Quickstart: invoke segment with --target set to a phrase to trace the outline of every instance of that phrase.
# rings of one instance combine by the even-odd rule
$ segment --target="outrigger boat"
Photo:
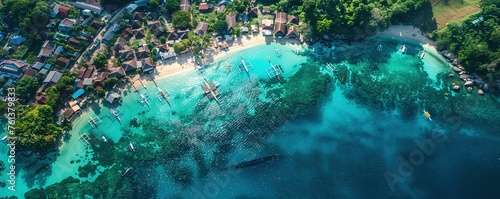
[[[241,64],[239,66],[240,72],[245,71],[248,77],[250,77],[249,72],[249,67],[253,67],[251,63],[242,59],[241,60]]]
[[[7,135],[5,136],[1,139],[1,142],[7,141],[8,137]]]
[[[160,101],[161,101],[161,97],[162,98],[170,105],[170,102],[165,93],[165,92],[158,87],[158,89],[157,87],[158,91],[157,96]]]
[[[98,126],[98,125],[102,123],[102,122],[98,116],[94,117],[91,116],[89,119],[88,123],[94,128]]]
[[[100,137],[104,140],[103,141],[107,143],[108,141],[106,137],[104,136]]]
[[[217,86],[211,81],[209,81],[204,78],[203,77],[203,82],[201,86],[204,90],[205,95],[209,98],[214,98],[219,104],[219,101],[217,97],[219,94],[218,86]]]
[[[119,121],[120,122],[121,122],[120,115],[121,111],[120,113],[118,108],[117,111],[114,110],[110,108],[111,115],[110,118],[113,119],[113,118]]]
[[[403,44],[400,49],[400,50],[402,53],[406,53],[407,49],[405,45],[406,44]]]
[[[432,121],[430,113],[428,111],[424,111],[423,115],[428,119],[431,121]]]
[[[228,62],[226,65],[226,72],[229,73],[231,69],[231,66]]]
[[[423,59],[425,56],[425,51],[423,50],[421,51],[420,51],[418,55],[420,58],[421,59]]]
[[[275,77],[280,81],[280,76],[283,72],[283,70],[281,66],[279,65],[274,65],[270,62],[270,58],[268,56],[268,60],[271,66],[265,70],[270,78]]]
[[[143,95],[144,94],[140,93],[140,97],[139,100],[141,104],[144,103],[148,105],[149,107],[150,105],[148,101],[149,97],[147,94]]]
[[[132,143],[130,142],[129,141],[129,146],[132,151],[135,152],[135,149]]]
[[[377,46],[377,51],[382,51],[383,46],[380,44]]]
[[[282,55],[281,52],[281,50],[277,48],[276,51],[276,55],[279,59]]]
[[[326,67],[328,67],[326,68],[332,72],[336,70],[334,69],[336,69],[334,65],[330,63],[327,63]]]

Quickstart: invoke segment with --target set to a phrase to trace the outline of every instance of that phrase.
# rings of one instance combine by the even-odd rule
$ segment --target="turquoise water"
[[[118,107],[123,113],[121,123],[108,118],[109,108],[96,106],[78,120],[62,146],[58,156],[21,170],[16,195],[21,196],[31,188],[42,187],[61,193],[68,191],[74,194],[71,199],[85,195],[106,198],[396,198],[485,197],[498,193],[494,187],[500,179],[500,155],[497,151],[500,141],[493,133],[498,129],[500,104],[487,96],[479,96],[475,93],[448,95],[451,79],[445,78],[450,71],[449,66],[430,50],[425,59],[419,59],[416,54],[424,48],[416,42],[382,37],[371,39],[365,43],[324,49],[316,46],[314,53],[295,55],[296,46],[275,44],[263,45],[237,52],[232,52],[204,69],[204,76],[220,87],[219,103],[204,96],[202,88],[203,76],[195,71],[156,81],[163,90],[169,92],[170,106],[155,97],[156,89],[153,82],[138,90],[150,96],[150,106],[140,104],[137,100],[139,95],[130,89],[122,93],[124,103]],[[268,77],[266,70],[270,67],[268,56],[273,64],[280,64],[285,71],[280,80]],[[243,162],[271,155],[280,157],[241,169],[231,167]],[[237,69],[241,58],[250,61],[253,65],[248,74]],[[86,177],[79,177],[83,172],[77,168],[89,164],[99,168]],[[50,186],[70,176],[79,178],[82,183]],[[87,122],[88,116],[99,116],[103,123],[93,130]],[[84,146],[78,139],[81,133],[89,134],[92,139],[90,146]],[[397,50],[402,43],[408,46],[407,55],[402,54]],[[422,116],[423,109],[432,113],[432,122]],[[336,69],[333,73],[324,67],[324,63],[332,63]],[[408,162],[412,169],[397,170]],[[275,55],[277,47],[283,53],[281,59]],[[106,144],[99,138],[104,134],[110,142]],[[129,141],[134,144],[136,152],[129,150]],[[375,50],[378,44],[385,46],[381,52]],[[231,72],[226,71],[226,63],[231,63]],[[10,191],[2,191],[0,196],[11,195]],[[128,167],[132,171],[125,176],[121,176]],[[134,127],[130,121],[135,119],[139,127]],[[0,153],[5,154],[7,149],[0,146]],[[37,174],[27,175],[34,170],[38,170]],[[51,165],[39,170],[45,164]]]

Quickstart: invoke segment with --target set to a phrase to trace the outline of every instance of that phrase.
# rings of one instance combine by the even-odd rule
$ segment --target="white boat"
[[[7,141],[8,138],[7,135],[5,136],[1,139],[1,142]]]
[[[406,44],[403,44],[400,49],[400,50],[402,53],[406,53],[407,49],[405,45]]]
[[[130,171],[131,167],[130,167],[128,168],[127,168],[121,176],[123,177],[124,176]]]
[[[276,49],[276,55],[277,57],[281,57],[282,55],[280,49]]]
[[[162,97],[170,106],[170,102],[165,93],[165,92],[158,87],[158,89],[157,87],[158,91],[157,95],[159,100],[160,100],[160,102]]]
[[[300,52],[300,50],[298,46],[296,49],[296,54],[298,55]]]
[[[330,63],[327,63],[326,67],[328,67],[326,68],[332,72],[336,69],[334,65]]]
[[[377,46],[377,51],[382,51],[383,46],[380,44]]]
[[[113,117],[120,122],[121,120],[119,114],[120,113],[118,113],[114,110],[110,108],[110,111]]]
[[[150,105],[148,101],[149,97],[146,93],[146,95],[140,94],[140,99],[138,100],[142,103],[144,103],[148,105],[149,107]]]
[[[104,140],[103,141],[107,143],[108,141],[105,136],[100,137]]]
[[[130,142],[129,141],[129,146],[132,151],[135,152],[135,149],[132,143]]]

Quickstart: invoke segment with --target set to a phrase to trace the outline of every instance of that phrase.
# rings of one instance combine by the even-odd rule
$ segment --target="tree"
[[[157,0],[150,0],[149,3],[149,4],[152,8],[156,8],[159,7],[159,1]]]
[[[50,87],[45,90],[47,98],[46,103],[48,105],[54,109],[58,109],[59,105],[61,105],[62,100],[60,99],[60,95],[58,91],[57,91],[55,87]]]
[[[165,36],[161,36],[159,39],[161,44],[165,44],[166,42],[166,37]]]
[[[116,77],[112,77],[107,79],[104,81],[104,88],[107,89],[111,89],[117,84],[118,80]]]
[[[228,25],[226,21],[224,20],[219,20],[215,22],[216,23],[211,24],[211,29],[215,32],[220,33],[218,34],[223,34],[227,31]]]
[[[180,10],[180,1],[178,0],[168,0],[165,4],[165,8],[168,14],[169,13],[173,13],[179,10]]]
[[[51,148],[55,146],[57,139],[62,133],[62,128],[55,124],[54,111],[49,105],[40,105],[38,106],[30,107],[25,110],[20,111],[20,119],[18,119],[14,125],[14,127],[16,130],[16,146],[21,148],[36,151],[44,151]]]
[[[97,96],[101,98],[105,97],[105,92],[107,92],[103,89],[99,89],[98,91],[97,89]]]
[[[16,94],[19,98],[20,99],[25,100],[29,100],[33,97],[37,90],[39,86],[38,81],[34,78],[29,76],[19,81],[16,86]]]
[[[323,19],[319,21],[318,20],[317,27],[317,32],[320,34],[325,34],[329,32],[331,28],[333,23],[332,20],[330,20],[325,18]]]
[[[178,43],[174,43],[173,47],[176,54],[180,54],[180,53],[185,51],[186,50],[186,46],[182,43],[180,42],[176,42]]]
[[[209,34],[204,34],[202,37],[202,44],[203,48],[208,48],[211,44],[211,35]]]
[[[189,12],[183,11],[178,11],[173,14],[172,21],[174,28],[179,29],[185,29],[190,28],[191,16]]]
[[[93,86],[87,86],[86,89],[87,92],[91,93],[95,90]]]
[[[94,59],[94,64],[97,69],[99,69],[104,68],[107,64],[107,58],[105,54],[103,53],[99,53]]]

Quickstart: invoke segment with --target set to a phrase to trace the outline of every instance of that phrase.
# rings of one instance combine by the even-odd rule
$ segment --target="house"
[[[245,26],[242,26],[241,28],[241,32],[244,33],[248,33],[249,32],[249,28]]]
[[[180,0],[180,10],[185,11],[189,11],[190,7],[190,1],[188,0]]]
[[[194,32],[197,35],[202,35],[206,33],[208,29],[208,26],[209,24],[205,22],[199,22],[197,25],[197,26]]]
[[[125,49],[126,44],[126,40],[121,37],[119,37],[116,41],[114,45],[114,48],[112,48],[116,51],[119,51]]]
[[[69,38],[67,44],[77,49],[81,48],[80,47],[80,41],[74,38]]]
[[[249,8],[249,11],[248,9],[247,14],[248,18],[257,18],[259,14],[259,9],[257,8]]]
[[[147,27],[150,29],[154,29],[161,28],[161,25],[159,21],[147,21]]]
[[[44,64],[40,62],[35,62],[37,63],[33,64],[32,68],[37,70],[41,70]]]
[[[270,14],[271,13],[270,8],[270,6],[263,6],[262,8],[262,12],[261,10],[262,14]]]
[[[76,19],[70,19],[66,18],[62,20],[59,25],[58,28],[59,31],[68,32],[72,29],[70,28],[73,27],[76,23]]]
[[[137,29],[133,30],[134,37],[137,39],[140,39],[145,37],[145,30],[142,28]]]
[[[58,55],[64,52],[64,47],[62,46],[58,46],[55,50],[53,54],[54,56],[57,55]]]
[[[163,33],[163,29],[159,21],[152,22],[148,21],[148,26],[150,30],[155,36],[156,37],[160,37]]]
[[[174,41],[179,39],[178,35],[176,31],[171,31],[167,33],[169,34],[168,35],[166,39],[167,40],[169,41],[174,40]]]
[[[154,68],[152,59],[149,57],[142,59],[142,67],[144,68],[141,70],[145,73],[153,70]]]
[[[187,30],[177,30],[177,34],[179,39],[184,39],[188,38],[189,29],[185,29]]]
[[[159,45],[158,48],[159,52],[167,52],[168,50],[168,46],[165,44],[161,44],[163,45]]]
[[[121,36],[123,38],[126,40],[130,39],[133,35],[133,31],[132,28],[128,27],[126,29],[122,31]]]
[[[107,102],[110,102],[108,103],[113,104],[120,100],[120,98],[121,98],[119,94],[111,91],[109,92],[108,93],[105,98]]]
[[[107,72],[102,72],[101,74],[94,79],[92,84],[95,90],[99,90],[103,88],[104,86],[104,81],[109,77],[109,73]]]
[[[90,78],[92,75],[94,71],[94,67],[91,66],[87,68],[83,67],[79,69],[78,76],[79,79]]]
[[[142,22],[139,20],[133,20],[132,19],[131,24],[132,29],[137,29],[142,27]]]
[[[278,12],[276,16],[274,27],[274,36],[277,37],[281,37],[285,36],[286,32],[286,26],[287,18],[287,14],[283,12]]]
[[[134,53],[132,49],[127,46],[124,46],[126,47],[122,50],[119,50],[118,53],[118,55],[121,61],[133,59],[134,57]]]
[[[137,69],[137,61],[134,59],[123,63],[122,66],[122,67],[126,73],[133,72],[131,71],[135,72]]]
[[[56,64],[57,65],[61,67],[65,68],[69,66],[71,60],[64,57],[59,57],[58,59],[57,57]]]
[[[226,16],[226,21],[228,25],[227,32],[228,34],[231,33],[236,25],[236,13],[234,12],[232,12],[227,15]]]
[[[293,15],[288,15],[287,23],[292,24],[297,24],[298,26],[299,22],[299,18],[297,16]]]
[[[138,7],[136,4],[132,3],[130,4],[126,7],[127,12],[130,13],[134,12]]]
[[[286,35],[286,38],[298,38],[299,36],[299,35],[296,30],[296,26],[292,25],[288,28],[288,31]]]
[[[26,38],[25,38],[21,36],[18,35],[11,37],[10,42],[10,44],[19,45],[23,42],[26,41]]]
[[[32,68],[28,68],[25,72],[21,79],[24,79],[28,77],[34,77],[37,72],[38,71]]]
[[[22,77],[24,72],[27,68],[29,65],[28,63],[18,60],[12,59],[10,60],[5,60],[1,62],[0,63],[0,78],[8,77],[10,78],[14,78],[18,79]]]
[[[142,21],[144,16],[143,13],[139,12],[135,12],[132,17],[132,20],[135,20]]]
[[[199,11],[202,12],[210,12],[212,10],[213,6],[212,4],[209,4],[205,2],[201,3],[200,3],[198,7]]]
[[[57,45],[51,41],[50,40],[46,40],[43,44],[41,49],[37,57],[39,58],[43,57],[48,58],[52,57],[53,54],[57,47]]]
[[[61,17],[66,17],[69,12],[72,9],[66,6],[62,5],[58,8],[58,13],[57,15]]]
[[[61,5],[56,3],[52,9],[50,11],[50,17],[53,18],[57,17],[57,16],[59,12],[59,7],[61,7]]]
[[[126,76],[126,74],[125,70],[121,67],[116,67],[118,68],[112,68],[108,70],[110,70],[109,77],[111,77],[122,78]]]
[[[101,23],[102,22],[96,19],[94,19],[90,21],[89,26],[95,29],[95,30],[99,30],[101,25],[100,25]]]
[[[149,50],[147,46],[148,45],[144,45],[144,46],[139,47],[136,53],[137,60],[138,59],[142,59],[148,57],[149,57]]]
[[[83,9],[87,9],[98,15],[103,11],[103,8],[98,6],[96,6],[82,2],[75,2],[74,7],[80,9],[85,10]]]
[[[226,6],[227,5],[223,4],[221,5],[215,10],[215,14],[217,14],[219,12],[225,11],[224,10]]]
[[[161,59],[164,60],[168,59],[173,58],[176,56],[175,52],[160,51],[159,54]]]
[[[44,92],[37,92],[37,95],[35,97],[36,102],[39,104],[46,104],[47,96],[46,98],[46,93]]]
[[[62,73],[61,73],[57,71],[50,71],[49,73],[43,81],[44,85],[45,84],[53,85],[57,83],[62,76]]]
[[[259,32],[259,30],[258,26],[254,25],[251,25],[251,28],[252,32],[257,33],[255,32]]]
[[[102,38],[102,42],[105,44],[109,44],[109,41],[114,37],[116,33],[111,29],[109,29],[109,31],[108,29]]]

